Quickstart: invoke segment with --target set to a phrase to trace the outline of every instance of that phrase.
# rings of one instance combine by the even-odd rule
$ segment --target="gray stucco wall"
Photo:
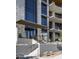
[[[25,0],[16,0],[16,21],[18,21],[20,19],[24,19],[25,11]]]
[[[59,51],[58,47],[59,48],[60,47],[61,49],[61,44],[57,45],[58,44],[40,44],[40,56],[42,56],[44,52],[49,51],[47,52],[52,51]]]

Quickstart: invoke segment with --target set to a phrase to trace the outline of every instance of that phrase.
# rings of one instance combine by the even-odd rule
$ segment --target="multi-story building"
[[[61,33],[62,27],[62,7],[60,6],[55,5],[55,0],[16,0],[16,19],[17,23],[16,26],[17,24],[18,36],[19,38],[34,39],[39,41],[40,42],[45,42],[54,41],[60,39],[61,39],[62,31]]]
[[[49,19],[48,16],[49,16],[48,13],[49,9],[49,5],[47,4],[49,4],[48,0],[16,0],[16,3],[17,7],[16,5],[17,10],[16,17],[17,15],[16,20],[17,18],[17,22],[18,36],[20,37],[24,37],[28,39],[35,39],[41,41],[43,35],[44,33],[44,37],[47,38],[47,29],[48,23],[47,23]]]
[[[61,1],[63,0],[50,0],[49,7],[49,30],[50,28],[49,33],[49,38],[51,42],[54,41],[61,41],[62,39],[62,2]]]
[[[26,56],[30,55],[37,56],[35,55],[40,54],[38,53],[34,55],[30,53],[34,53],[32,52],[37,53],[35,51],[37,50],[38,52],[39,47],[38,49],[38,44],[36,43],[32,43],[32,40],[37,40],[39,42],[43,42],[41,43],[47,42],[47,36],[48,38],[47,32],[48,34],[47,28],[49,24],[48,23],[49,17],[48,19],[49,13],[48,15],[49,11],[48,13],[49,9],[49,5],[47,4],[49,4],[48,0],[16,0],[16,21],[17,31],[18,39],[17,37],[16,52],[16,57],[28,57]]]
[[[58,1],[62,1],[60,0],[16,0],[16,22],[17,34],[18,38],[17,38],[16,53],[17,57],[22,57],[26,56],[30,53],[34,51],[34,50],[38,48],[38,44],[36,44],[32,43],[32,40],[35,40],[40,43],[45,43],[50,42],[61,41],[62,37],[62,8],[61,3],[57,2]]]

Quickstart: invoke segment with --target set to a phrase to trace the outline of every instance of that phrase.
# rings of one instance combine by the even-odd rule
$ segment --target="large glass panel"
[[[42,14],[47,15],[47,5],[43,3],[42,2],[41,8],[42,6],[41,10],[42,8]]]
[[[37,0],[25,0],[25,20],[31,21],[32,22],[37,23]],[[30,38],[34,38],[35,35],[36,37],[37,32],[36,34],[36,29],[30,27],[26,27],[25,29],[26,33],[26,37],[32,39]],[[29,26],[29,25],[28,24],[28,26]]]
[[[35,0],[25,0],[25,19],[31,21],[35,23],[37,22],[37,1]]]
[[[36,37],[37,35],[37,30],[32,28],[27,27],[25,28],[26,34],[26,38],[30,38],[31,39]]]
[[[41,24],[47,26],[47,18],[42,16]]]

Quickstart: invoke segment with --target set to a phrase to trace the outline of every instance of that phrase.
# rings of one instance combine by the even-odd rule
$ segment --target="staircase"
[[[24,55],[28,55],[32,52],[37,48],[38,48],[38,44],[34,44],[30,45],[17,45],[16,48],[16,56],[20,57],[24,57]]]
[[[18,38],[17,43],[18,44],[32,44],[32,39],[20,38]]]

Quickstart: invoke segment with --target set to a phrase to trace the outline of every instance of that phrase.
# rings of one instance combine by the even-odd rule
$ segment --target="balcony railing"
[[[62,29],[61,27],[55,27],[55,29],[59,30],[63,30]]]
[[[60,18],[62,18],[62,14],[55,13],[55,17]]]
[[[55,29],[62,30],[62,24],[60,23],[55,23]]]

